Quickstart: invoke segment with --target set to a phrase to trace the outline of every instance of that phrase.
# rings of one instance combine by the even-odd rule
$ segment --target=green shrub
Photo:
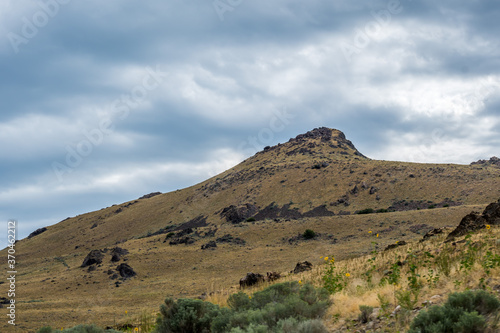
[[[50,326],[46,326],[41,328],[36,332],[39,333],[52,333],[53,331],[53,330]]]
[[[371,214],[375,212],[374,209],[370,208],[366,208],[366,209],[361,210],[356,213],[358,214]]]
[[[257,220],[253,217],[250,217],[246,219],[246,222],[253,222]]]
[[[314,231],[310,229],[306,229],[303,234],[303,237],[308,240],[308,239],[312,239],[316,237],[316,233]]]
[[[455,293],[450,295],[447,302],[442,306],[433,306],[426,311],[421,311],[411,324],[410,333],[456,332],[465,333],[478,333],[485,332],[486,328],[486,318],[482,315],[488,315],[498,311],[500,308],[500,301],[493,296],[482,290],[478,291],[468,291],[460,293]]]
[[[449,296],[447,303],[451,306],[457,308],[462,308],[464,311],[469,312],[477,311],[480,315],[486,315],[494,312],[500,310],[500,301],[494,296],[483,290],[478,290],[476,291],[467,291],[460,293],[454,293]]]
[[[157,320],[155,331],[159,333],[169,332],[202,333],[211,331],[212,321],[221,314],[220,308],[218,306],[208,302],[204,302],[200,300],[188,299],[179,299],[176,301],[168,297],[160,308],[160,314]]]
[[[317,319],[308,320],[300,322],[294,318],[290,318],[279,321],[277,327],[276,332],[299,333],[327,333],[328,331],[323,324],[321,320]]]
[[[220,333],[231,332],[235,333],[248,332],[252,333],[269,332],[281,332],[278,326],[278,322],[292,318],[297,321],[296,330],[291,332],[324,332],[321,325],[314,321],[303,323],[311,319],[316,319],[322,317],[330,305],[329,294],[322,288],[317,289],[309,284],[301,285],[296,282],[286,282],[273,285],[261,291],[255,293],[250,297],[241,291],[228,297],[229,308],[221,308],[217,305],[199,300],[181,299],[175,301],[170,298],[166,299],[164,304],[160,307],[160,313],[155,332],[159,333],[170,332],[188,333],[193,332],[209,332]]]

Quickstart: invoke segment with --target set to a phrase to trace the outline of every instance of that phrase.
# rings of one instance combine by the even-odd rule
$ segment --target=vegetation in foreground
[[[302,332],[352,331],[370,326],[372,332],[494,332],[499,329],[500,315],[500,303],[494,295],[500,284],[500,230],[492,225],[452,243],[444,243],[444,233],[424,242],[409,244],[386,251],[377,251],[377,235],[373,235],[373,252],[368,256],[336,262],[333,256],[319,258],[322,264],[312,271],[286,277],[287,281],[274,284],[266,283],[232,294],[219,291],[214,293],[205,301],[189,299],[165,299],[154,325],[151,318],[134,320],[121,326],[125,332]],[[113,332],[89,326],[78,326],[62,332]],[[42,328],[39,333],[51,333],[50,328]]]

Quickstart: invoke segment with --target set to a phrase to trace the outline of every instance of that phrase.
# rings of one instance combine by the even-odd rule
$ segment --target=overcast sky
[[[65,218],[137,198],[152,191],[166,192],[193,185],[233,166],[268,145],[273,145],[322,125],[340,130],[369,158],[419,162],[465,163],[500,155],[500,2],[496,0],[391,1],[259,0],[99,0],[1,0],[0,9],[0,218],[19,220],[18,239],[38,228],[56,223]]]

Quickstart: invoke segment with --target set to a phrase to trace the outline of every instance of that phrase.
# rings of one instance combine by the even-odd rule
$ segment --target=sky
[[[7,220],[17,219],[17,239],[23,238],[36,229],[54,224],[68,217],[135,199],[153,191],[167,192],[191,186],[232,167],[268,145],[274,145],[321,126],[339,129],[370,159],[463,164],[500,155],[500,2],[496,0],[349,1],[301,0],[151,0],[145,1],[119,0],[1,0],[0,5],[0,214],[7,231]],[[7,245],[7,232],[0,239],[0,247]]]

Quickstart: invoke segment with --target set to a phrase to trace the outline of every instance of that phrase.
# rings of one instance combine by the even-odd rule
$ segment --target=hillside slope
[[[334,252],[339,259],[368,253],[370,240],[368,232],[379,233],[380,247],[398,240],[413,240],[430,228],[457,225],[463,216],[473,210],[482,210],[486,204],[500,198],[500,169],[494,164],[459,165],[447,164],[425,164],[371,160],[360,153],[341,131],[324,128],[318,128],[276,146],[267,148],[231,169],[201,183],[185,189],[135,200],[64,220],[33,237],[17,242],[19,281],[19,327],[30,331],[47,323],[65,326],[88,321],[110,326],[124,319],[125,312],[154,311],[166,296],[197,296],[204,292],[232,288],[246,272],[290,271],[297,261],[309,260]],[[114,278],[118,264],[128,264],[138,275],[130,279]],[[90,250],[102,250],[102,263],[80,268]],[[307,241],[298,236],[306,229],[312,229],[320,235],[313,240]],[[129,252],[111,262],[111,252],[116,246]],[[361,212],[386,212],[371,214],[355,214]],[[0,285],[0,292],[4,293],[5,285]],[[210,243],[206,250],[201,247]]]

